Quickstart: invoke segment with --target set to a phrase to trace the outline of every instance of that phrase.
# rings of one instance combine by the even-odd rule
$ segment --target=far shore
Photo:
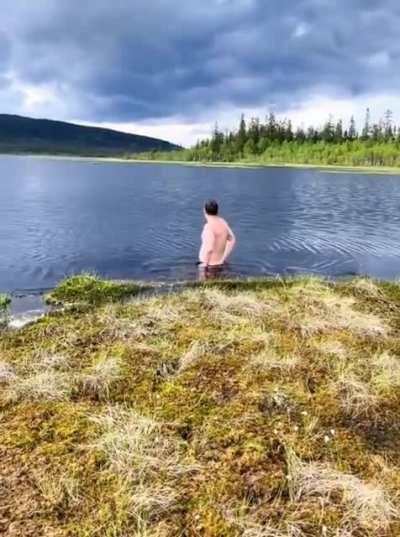
[[[0,153],[0,156],[17,157],[25,157],[41,159],[64,160],[80,160],[99,163],[104,162],[130,164],[149,164],[189,166],[194,167],[229,168],[249,169],[260,168],[285,168],[321,170],[330,173],[355,173],[389,175],[400,175],[400,167],[374,166],[356,166],[313,164],[309,164],[277,162],[264,163],[253,161],[220,162],[171,160],[153,159],[141,159],[118,157],[85,156],[71,155],[63,155],[16,153]]]

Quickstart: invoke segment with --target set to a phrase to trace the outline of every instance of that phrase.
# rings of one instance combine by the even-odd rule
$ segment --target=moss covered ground
[[[46,296],[46,303],[53,305],[60,305],[79,304],[96,305],[107,302],[116,302],[128,297],[138,294],[140,291],[145,289],[145,285],[129,281],[122,281],[104,280],[95,274],[89,273],[83,273],[66,279],[59,284],[55,289]]]
[[[66,301],[78,305],[49,315],[19,330],[2,330],[0,338],[0,534],[10,537],[170,537],[179,536],[232,537],[326,537],[400,536],[399,508],[400,472],[400,285],[361,279],[334,283],[312,278],[288,280],[221,281],[203,284],[172,295],[119,302],[111,292],[111,300],[81,300],[78,294]],[[61,291],[53,293],[62,302]]]

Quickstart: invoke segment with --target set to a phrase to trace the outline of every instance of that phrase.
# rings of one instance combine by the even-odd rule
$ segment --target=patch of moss
[[[117,302],[124,298],[138,294],[145,287],[135,282],[121,282],[104,280],[94,274],[86,273],[79,275],[70,277],[61,282],[55,289],[46,296],[46,302],[54,305],[61,304],[65,305],[72,304],[89,304],[94,305],[109,302]]]

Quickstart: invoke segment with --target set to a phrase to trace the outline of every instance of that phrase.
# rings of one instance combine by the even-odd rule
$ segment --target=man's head
[[[205,213],[210,216],[214,216],[218,215],[218,204],[215,200],[209,199],[211,200],[207,200],[204,207]]]

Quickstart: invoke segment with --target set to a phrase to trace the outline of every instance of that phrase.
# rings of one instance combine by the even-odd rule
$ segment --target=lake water
[[[312,273],[336,277],[357,274],[367,274],[382,278],[400,277],[400,177],[347,173],[332,173],[316,170],[273,168],[246,169],[208,168],[173,165],[114,163],[97,163],[92,161],[0,156],[0,291],[17,292],[34,292],[50,288],[65,276],[85,270],[93,270],[107,277],[170,281],[197,278],[196,262],[203,222],[202,205],[205,198],[216,197],[221,203],[222,214],[227,217],[237,235],[238,246],[225,273],[234,275],[263,275]]]

